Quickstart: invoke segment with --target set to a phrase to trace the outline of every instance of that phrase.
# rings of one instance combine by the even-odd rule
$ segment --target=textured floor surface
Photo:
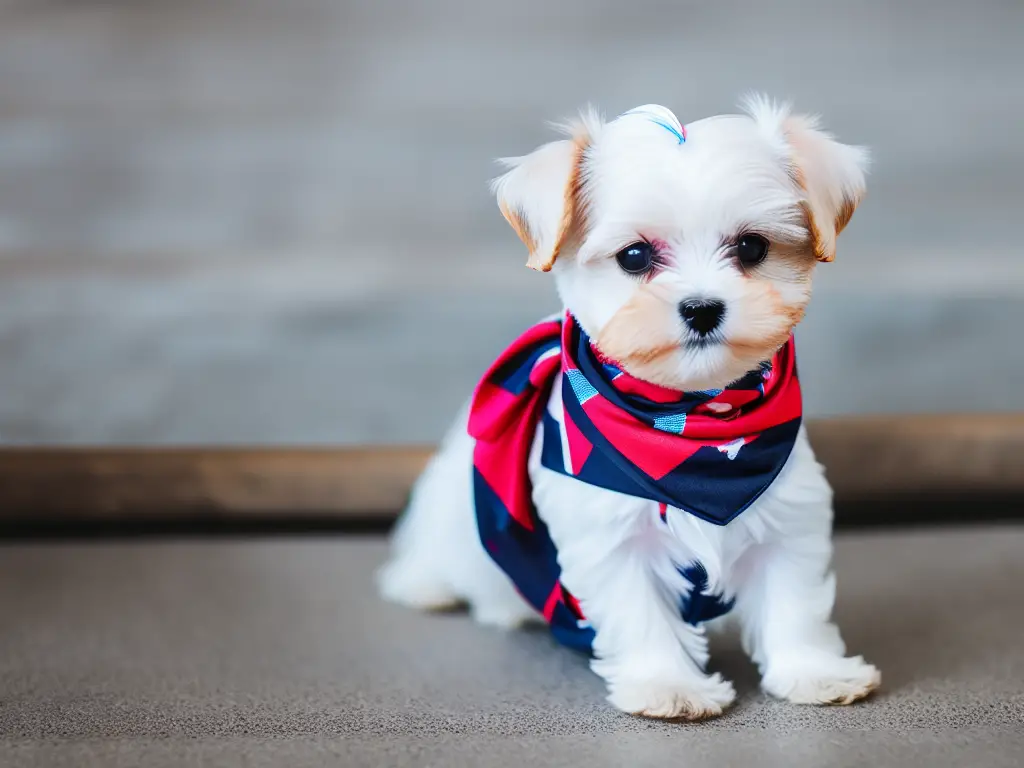
[[[425,616],[377,602],[371,586],[372,571],[384,555],[383,543],[375,538],[156,542],[7,544],[0,551],[0,763],[14,767],[234,765],[261,766],[547,766],[699,765],[827,768],[831,766],[1019,766],[1024,745],[1024,615],[1019,586],[1024,580],[1024,530],[1018,527],[841,536],[838,542],[838,617],[849,645],[883,669],[883,689],[871,701],[848,708],[806,708],[775,702],[757,692],[755,674],[729,637],[718,644],[714,665],[735,681],[741,699],[725,718],[699,725],[652,723],[616,713],[603,702],[602,687],[581,658],[554,645],[543,631],[506,634],[478,627],[463,616]]]
[[[550,281],[523,268],[524,254],[485,189],[496,156],[523,153],[552,136],[543,125],[593,101],[611,115],[640,103],[665,102],[685,120],[732,110],[740,93],[759,88],[819,113],[842,139],[870,145],[876,158],[867,198],[841,241],[838,261],[819,271],[818,292],[800,342],[810,413],[1023,409],[1018,330],[1024,322],[1019,209],[1024,192],[1024,145],[1020,138],[1023,4],[1010,0],[885,2],[586,0],[497,2],[296,0],[199,0],[128,2],[0,0],[0,437],[17,442],[377,442],[435,440],[483,368],[521,327],[555,308]]]

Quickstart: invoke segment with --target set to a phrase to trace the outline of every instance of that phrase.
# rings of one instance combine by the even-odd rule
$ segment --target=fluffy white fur
[[[723,387],[773,354],[803,315],[815,262],[833,259],[836,239],[863,193],[866,152],[837,143],[811,120],[763,99],[752,99],[745,115],[712,117],[688,125],[685,145],[661,122],[680,127],[671,111],[650,104],[606,124],[591,113],[569,128],[570,137],[507,163],[509,170],[494,186],[503,212],[530,250],[530,266],[553,273],[562,299],[600,349],[637,377],[682,390]],[[848,703],[864,697],[880,683],[879,671],[859,657],[847,657],[837,628],[830,620],[836,586],[831,571],[831,491],[803,430],[780,476],[755,504],[727,526],[712,525],[679,510],[669,510],[667,527],[660,521],[657,503],[592,486],[540,466],[538,437],[530,463],[535,505],[558,549],[562,578],[596,631],[592,669],[606,681],[611,703],[625,712],[660,718],[700,719],[720,714],[735,698],[731,683],[704,671],[708,655],[705,628],[682,622],[677,597],[691,589],[678,568],[699,560],[708,572],[711,589],[734,597],[744,646],[762,673],[762,687],[771,694],[798,703]],[[463,412],[419,482],[394,536],[392,557],[380,574],[380,591],[390,600],[423,609],[440,609],[466,603],[481,623],[510,628],[537,617],[482,549],[477,535],[470,484],[473,445]],[[726,315],[713,344],[698,344],[678,315],[679,303],[697,297],[725,301]],[[656,244],[662,263],[654,274],[642,280],[622,273],[613,254],[642,238]],[[732,255],[738,235],[754,232],[770,241],[769,257],[757,267],[743,268]],[[562,419],[561,393],[557,383],[547,406],[554,419]]]

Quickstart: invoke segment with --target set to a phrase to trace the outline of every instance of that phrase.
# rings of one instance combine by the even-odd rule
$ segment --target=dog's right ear
[[[583,228],[584,208],[581,165],[589,140],[589,133],[581,124],[573,129],[572,138],[549,143],[522,157],[505,159],[501,161],[509,170],[491,184],[502,213],[529,251],[528,268],[544,272],[550,271],[559,254],[571,243],[576,242]]]
[[[816,116],[792,115],[787,104],[778,104],[765,96],[754,94],[745,99],[745,110],[774,140],[783,142],[779,153],[787,157],[787,169],[804,196],[803,205],[811,232],[815,257],[821,262],[831,262],[835,258],[836,238],[848,223],[864,194],[866,172],[869,165],[869,155],[865,148],[842,144],[820,128]]]

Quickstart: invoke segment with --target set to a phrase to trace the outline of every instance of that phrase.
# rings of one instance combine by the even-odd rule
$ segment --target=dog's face
[[[811,292],[811,274],[817,262],[833,260],[836,240],[863,194],[866,151],[840,144],[818,129],[815,122],[761,100],[750,103],[749,114],[712,117],[682,127],[670,110],[653,105],[633,110],[606,124],[589,115],[570,128],[570,138],[545,145],[526,157],[506,161],[511,169],[494,184],[502,211],[530,251],[529,267],[554,273],[562,300],[602,353],[639,378],[678,390],[718,389],[753,369],[783,345],[802,317]]]

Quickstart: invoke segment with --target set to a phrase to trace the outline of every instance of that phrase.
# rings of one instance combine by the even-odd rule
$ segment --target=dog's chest
[[[668,586],[682,593],[688,593],[691,589],[728,596],[734,593],[733,576],[736,564],[753,542],[745,526],[736,521],[724,527],[703,521],[684,511],[586,484],[538,465],[531,473],[534,486],[534,502],[559,553],[560,566],[571,573],[579,562],[596,571],[602,569],[601,560],[631,559]]]
[[[693,593],[721,597],[722,606],[707,603],[692,606],[694,619],[705,620],[727,610],[733,587],[735,565],[752,542],[747,527],[738,520],[724,526],[706,522],[684,511],[586,483],[545,467],[541,461],[542,437],[539,433],[535,439],[529,467],[535,505],[557,549],[566,588],[587,590],[585,584],[573,585],[573,580],[600,579],[602,569],[612,567],[611,561],[620,558],[631,559],[681,597]],[[556,384],[548,406],[552,418],[561,419],[561,392]],[[701,608],[709,615],[700,617]],[[757,514],[753,509],[744,514]]]

